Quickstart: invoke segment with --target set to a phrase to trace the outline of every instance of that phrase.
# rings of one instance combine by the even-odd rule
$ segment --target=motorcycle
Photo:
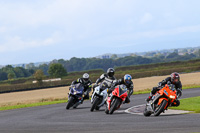
[[[71,108],[71,107],[75,108],[80,104],[82,103],[80,102],[83,98],[84,97],[83,92],[84,92],[84,88],[82,84],[78,83],[79,84],[71,85],[69,94],[68,95],[68,102],[66,108],[67,109]]]
[[[112,92],[111,96],[107,98],[107,105],[105,111],[106,114],[113,114],[114,111],[120,108],[121,105],[125,100],[128,95],[128,91],[126,86],[124,85],[117,85],[113,91]]]
[[[143,111],[144,116],[151,116],[149,115],[154,114],[154,116],[159,116],[162,112],[164,113],[167,108],[172,105],[172,104],[177,98],[175,86],[172,84],[166,84],[166,85],[161,88],[163,89],[161,89],[154,95],[153,96],[149,102],[147,102],[144,112]]]
[[[105,100],[107,96],[107,91],[108,87],[107,83],[103,82],[105,83],[101,83],[99,86],[95,87],[94,92],[92,95],[91,102],[92,105],[90,111],[92,112],[95,110],[93,109],[98,110],[99,110],[99,108],[103,106],[105,102]]]

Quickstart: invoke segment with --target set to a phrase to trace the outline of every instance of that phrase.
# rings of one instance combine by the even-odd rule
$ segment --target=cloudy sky
[[[47,61],[50,61],[54,59],[69,59],[72,57],[92,57],[107,53],[128,53],[148,51],[175,48],[193,47],[200,46],[200,7],[199,9],[200,1],[198,0],[126,0],[32,0],[0,0],[0,65],[24,63]]]

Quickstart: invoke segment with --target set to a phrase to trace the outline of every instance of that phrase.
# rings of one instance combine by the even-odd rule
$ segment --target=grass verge
[[[180,101],[181,103],[179,107],[170,107],[170,109],[181,110],[194,111],[196,113],[200,113],[200,96],[196,97],[194,97],[182,99]]]
[[[67,99],[42,99],[41,101],[34,103],[22,104],[24,103],[19,103],[16,105],[5,105],[0,107],[0,111],[7,110],[16,109],[30,107],[34,107],[38,106],[49,105],[63,103],[67,102]],[[135,91],[133,95],[144,94],[150,93],[151,89],[144,89],[146,90]],[[196,88],[200,88],[200,85],[187,85],[189,86],[184,86],[183,89],[189,89]],[[177,109],[179,108],[175,108],[173,109]],[[199,102],[198,107],[200,104]],[[200,102],[200,97],[199,100]],[[182,105],[182,102],[181,103]],[[199,112],[200,114],[200,111]]]
[[[193,85],[189,85],[183,86],[182,90],[183,89],[189,89],[196,88],[200,88],[200,85],[195,85],[197,84]]]
[[[45,99],[41,100],[41,102],[34,103],[22,104],[24,103],[19,103],[16,105],[5,105],[0,107],[0,111],[7,110],[17,109],[22,108],[33,107],[47,105],[57,104],[62,103],[66,103],[67,101],[67,99],[56,99],[49,101],[48,100],[48,99],[43,100]]]
[[[146,89],[144,90],[134,91],[133,95],[144,94],[150,93],[151,89]]]
[[[150,93],[151,91],[152,90],[148,88],[148,89],[136,91],[133,93],[133,95],[144,94]],[[184,85],[182,89],[187,89],[200,88],[200,85],[186,85],[185,87]]]

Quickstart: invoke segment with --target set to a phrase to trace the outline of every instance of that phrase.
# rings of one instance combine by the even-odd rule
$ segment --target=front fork
[[[112,92],[109,97],[107,94],[107,104],[109,111],[110,109],[111,103],[113,99],[113,97]]]

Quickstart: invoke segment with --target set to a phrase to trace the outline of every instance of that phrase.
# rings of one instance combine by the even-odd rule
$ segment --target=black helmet
[[[109,77],[113,77],[114,75],[115,70],[113,68],[109,68],[107,71],[107,73]]]
[[[176,72],[175,72],[171,74],[171,81],[173,84],[179,82],[180,81],[180,77],[178,73]],[[176,81],[176,79],[177,79],[177,80]]]

